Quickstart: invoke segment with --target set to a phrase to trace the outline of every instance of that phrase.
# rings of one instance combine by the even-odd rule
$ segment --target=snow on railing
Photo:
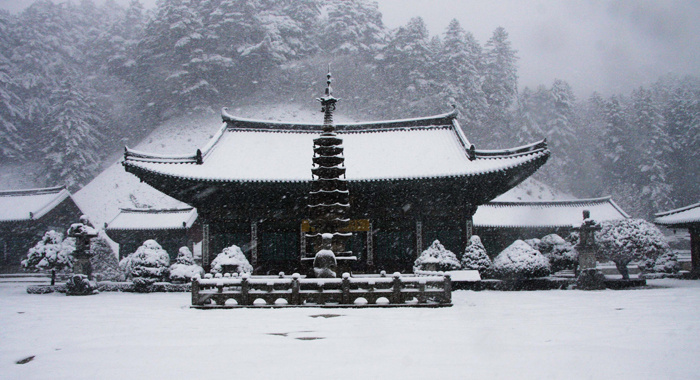
[[[347,273],[342,274],[342,278],[302,278],[297,272],[290,277],[282,274],[278,277],[241,275],[241,277],[212,277],[208,274],[204,279],[196,278],[192,280],[192,308],[252,307],[256,306],[295,307],[309,306],[360,307],[404,306],[451,306],[451,275],[418,277],[412,276],[403,276],[397,272],[390,276],[352,277]],[[227,304],[227,300],[235,300],[236,305]]]

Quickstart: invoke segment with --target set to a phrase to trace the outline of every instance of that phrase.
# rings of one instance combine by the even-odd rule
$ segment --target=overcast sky
[[[482,44],[486,42],[495,28],[502,25],[507,31],[520,58],[519,65],[520,87],[543,84],[550,85],[555,78],[563,79],[569,82],[580,97],[586,97],[595,90],[608,94],[628,91],[633,88],[653,82],[661,75],[668,73],[700,76],[700,0],[487,0],[378,0],[385,24],[392,29],[404,24],[412,17],[421,16],[426,22],[432,34],[441,34],[451,19],[457,18],[466,30],[471,31]],[[0,0],[0,7],[16,12],[31,4],[33,0]],[[140,0],[147,7],[155,6],[155,0]],[[116,0],[127,5],[130,0]]]

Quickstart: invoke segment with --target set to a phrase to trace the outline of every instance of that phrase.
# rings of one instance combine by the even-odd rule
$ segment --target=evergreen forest
[[[396,29],[385,28],[377,4],[366,0],[160,0],[154,10],[147,10],[136,0],[124,7],[110,0],[99,6],[88,0],[56,4],[47,0],[39,0],[17,15],[0,11],[0,163],[32,161],[40,163],[37,181],[47,186],[66,185],[75,192],[97,175],[105,160],[128,144],[133,146],[156,126],[177,114],[244,104],[311,102],[323,92],[327,63],[332,63],[336,93],[342,100],[340,110],[364,121],[432,115],[450,111],[454,104],[467,137],[479,149],[514,147],[546,138],[552,151],[551,159],[536,175],[537,179],[580,198],[609,195],[634,217],[651,218],[653,213],[697,202],[700,176],[700,78],[667,76],[653,79],[653,85],[610,96],[596,93],[579,100],[564,77],[531,89],[518,87],[518,53],[504,28],[497,28],[487,41],[479,41],[457,20],[452,20],[442,34],[431,36],[423,20],[419,17]]]

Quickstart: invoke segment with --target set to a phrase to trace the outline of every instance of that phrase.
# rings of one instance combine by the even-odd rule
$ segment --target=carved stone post
[[[597,222],[590,218],[590,212],[584,209],[583,214],[584,219],[579,231],[579,242],[576,247],[579,255],[577,285],[577,289],[590,290],[605,289],[605,279],[604,275],[596,270],[596,255],[595,232],[601,229]]]

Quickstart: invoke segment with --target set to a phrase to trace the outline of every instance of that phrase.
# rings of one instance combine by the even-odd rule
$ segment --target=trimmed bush
[[[112,248],[108,240],[109,239],[105,232],[101,229],[96,237],[91,240],[91,250],[93,255],[90,259],[90,261],[94,278],[99,281],[119,281],[123,279],[124,273],[119,266],[119,261],[116,253]]]
[[[120,268],[127,273],[127,276],[132,278],[135,287],[137,291],[146,289],[151,285],[157,281],[161,281],[168,277],[169,271],[168,267],[170,259],[168,253],[154,240],[147,240],[133,253],[121,260],[120,264]]]
[[[478,270],[482,277],[488,276],[492,270],[492,263],[478,235],[473,235],[470,239],[469,245],[466,248],[461,260],[461,268],[467,270]]]
[[[178,255],[176,259],[176,263],[170,266],[170,280],[173,282],[190,282],[193,277],[200,277],[204,276],[204,271],[202,267],[194,263],[194,258],[192,253],[188,247],[181,247],[179,250]]]
[[[566,269],[574,269],[574,268],[578,261],[578,253],[571,244],[555,233],[543,237],[535,247],[532,247],[539,251],[549,260],[552,272],[557,272]]]
[[[234,271],[240,274],[245,273],[252,273],[253,268],[239,247],[235,245],[226,248],[220,253],[217,256],[211,263],[211,273],[223,273],[226,267],[230,267]]]
[[[460,269],[461,265],[454,253],[448,250],[436,239],[427,249],[423,251],[419,257],[414,261],[414,271],[447,271]]]
[[[550,274],[550,264],[547,258],[528,244],[521,240],[517,240],[501,252],[493,261],[493,268],[497,277],[510,279],[515,278],[526,278],[543,277]]]

